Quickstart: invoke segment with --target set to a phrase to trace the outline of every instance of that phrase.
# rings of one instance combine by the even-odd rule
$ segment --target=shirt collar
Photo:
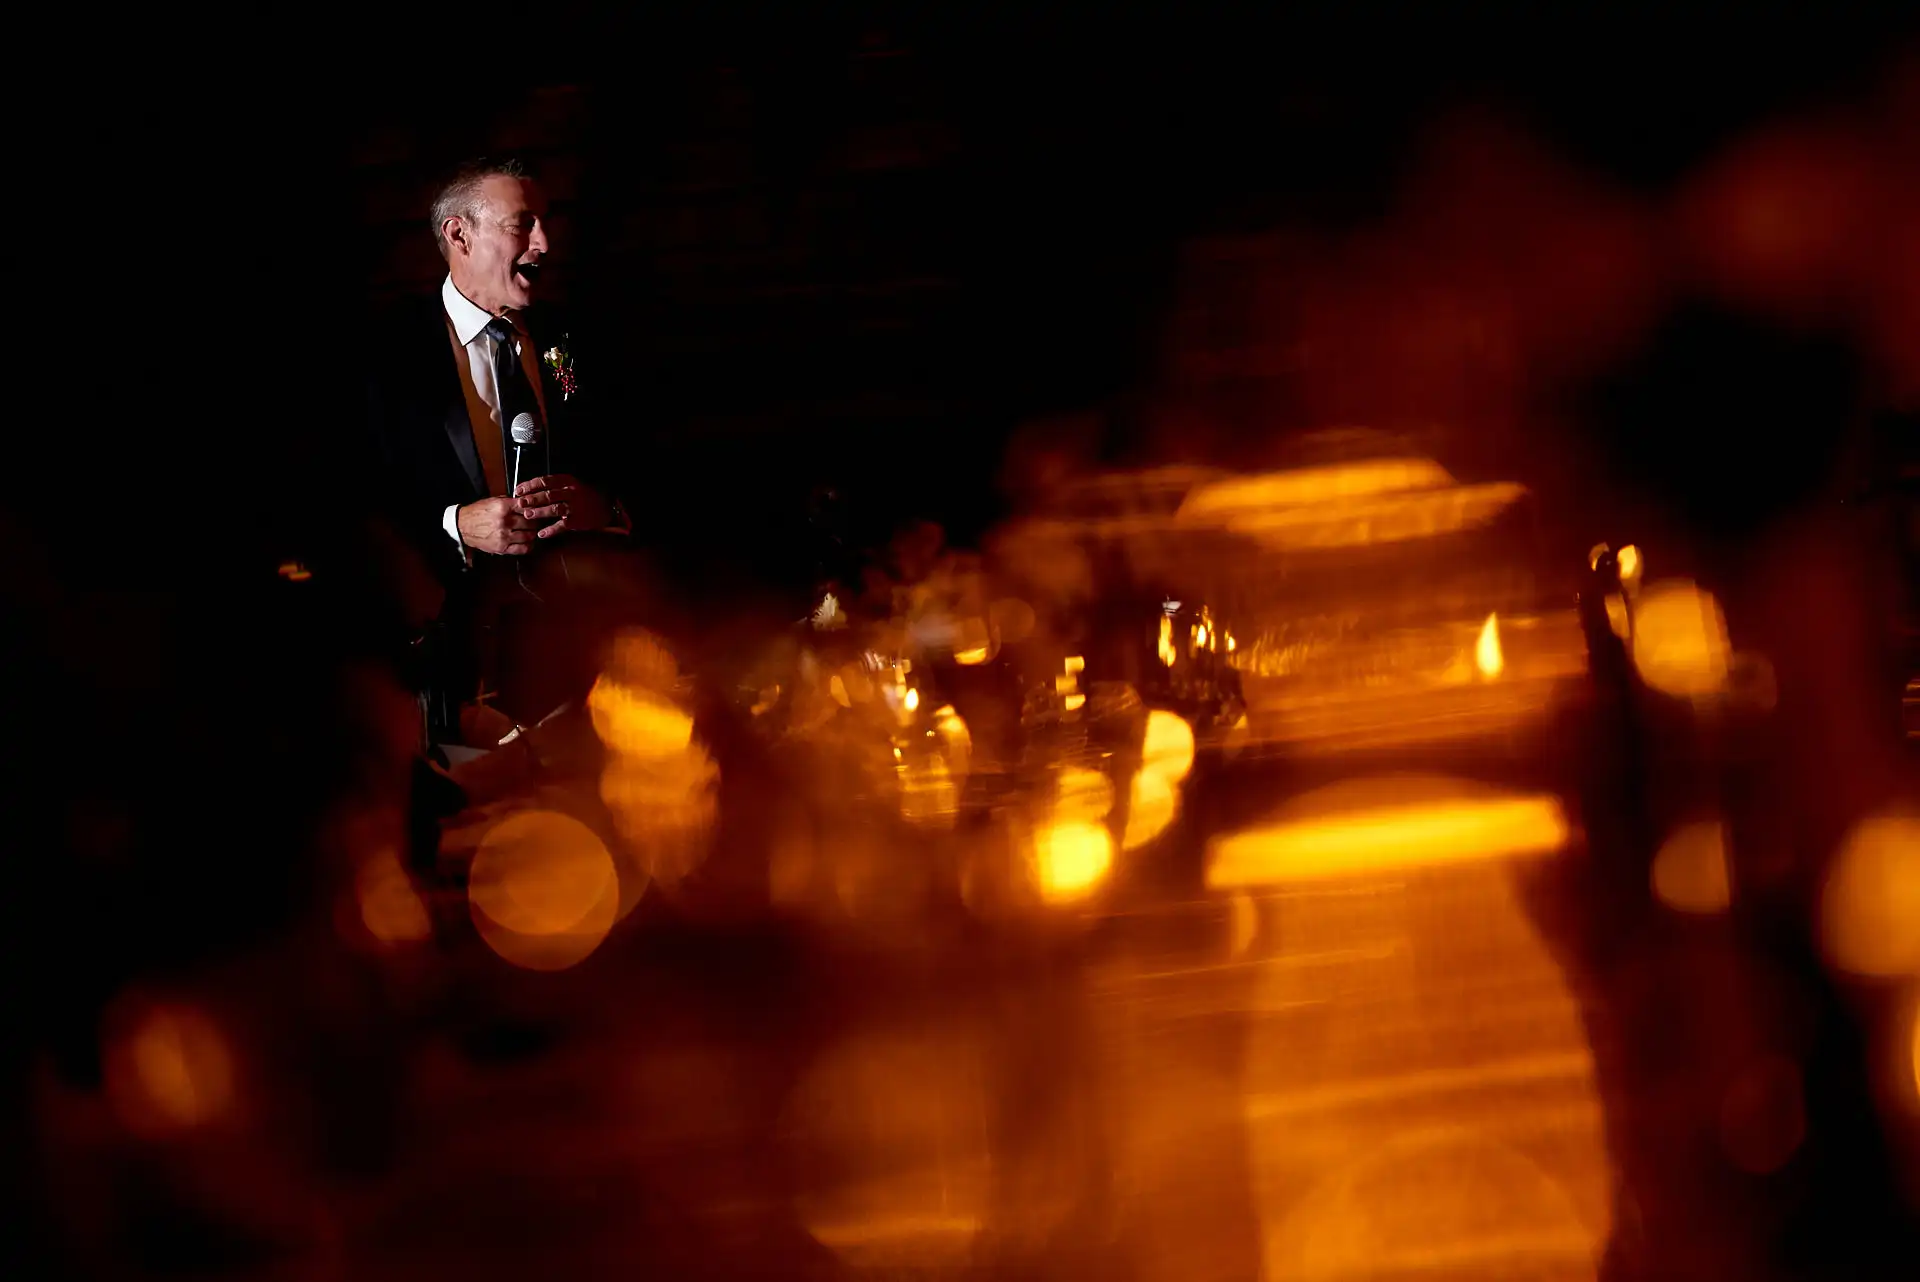
[[[453,325],[456,337],[462,346],[469,345],[493,318],[485,311],[469,300],[456,288],[449,273],[443,283],[441,294],[444,308]]]

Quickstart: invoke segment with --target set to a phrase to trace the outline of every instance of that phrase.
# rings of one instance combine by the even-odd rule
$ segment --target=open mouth
[[[540,263],[535,262],[516,263],[514,275],[516,280],[525,288],[531,290],[537,282],[541,269]]]

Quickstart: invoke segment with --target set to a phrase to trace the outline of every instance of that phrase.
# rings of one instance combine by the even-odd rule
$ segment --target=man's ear
[[[470,245],[467,238],[464,220],[460,215],[453,215],[442,221],[440,231],[450,256],[457,251],[463,253],[470,252]]]

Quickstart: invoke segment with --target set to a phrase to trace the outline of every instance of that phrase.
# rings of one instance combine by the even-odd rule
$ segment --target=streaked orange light
[[[1160,621],[1159,629],[1158,654],[1164,665],[1171,667],[1176,663],[1177,655],[1173,640],[1172,618],[1163,615]]]
[[[600,838],[582,822],[553,811],[528,811],[509,816],[484,835],[470,868],[468,894],[473,919],[483,938],[502,958],[530,970],[558,970],[576,964],[597,949],[616,920],[620,904],[620,884],[614,861]]]
[[[1428,538],[1486,524],[1526,496],[1526,486],[1502,482],[1475,485],[1325,497],[1309,502],[1237,507],[1182,507],[1178,520],[1188,524],[1217,525],[1280,550],[1326,549],[1365,546]]]
[[[1043,899],[1055,903],[1070,902],[1090,895],[1107,877],[1112,863],[1112,839],[1104,825],[1082,819],[1054,822],[1040,830],[1035,841],[1035,883]]]
[[[1420,458],[1398,458],[1234,478],[1197,486],[1182,503],[1178,514],[1184,519],[1260,512],[1347,499],[1453,486],[1455,479],[1435,462]]]
[[[1678,911],[1703,915],[1724,911],[1731,902],[1731,882],[1723,825],[1717,820],[1684,823],[1668,836],[1655,857],[1650,874],[1652,889],[1661,902]]]
[[[1476,668],[1483,677],[1492,678],[1499,675],[1505,667],[1496,614],[1489,614],[1477,638],[1475,649]]]
[[[1648,587],[1637,603],[1633,618],[1631,655],[1642,680],[1652,688],[1677,697],[1700,698],[1720,692],[1726,685],[1729,668],[1730,645],[1724,616],[1716,599],[1689,580],[1664,580]]]
[[[185,1004],[155,1004],[136,1010],[124,1036],[109,1045],[106,1067],[108,1094],[123,1122],[138,1133],[159,1136],[192,1129],[215,1121],[234,1104],[234,1064],[225,1039],[216,1023],[204,1010]]]
[[[1547,795],[1514,795],[1454,788],[1425,800],[1402,797],[1402,787],[1391,780],[1368,780],[1315,794],[1289,808],[1298,816],[1214,839],[1209,848],[1207,884],[1215,888],[1255,886],[1401,869],[1547,854],[1559,849],[1569,840],[1569,827],[1558,801]]]
[[[1847,835],[1829,870],[1821,901],[1821,941],[1829,959],[1844,970],[1869,977],[1920,976],[1920,815],[1888,811],[1862,819]]]
[[[954,655],[955,662],[963,666],[973,666],[985,663],[990,656],[989,646],[982,645],[962,650],[956,651]]]

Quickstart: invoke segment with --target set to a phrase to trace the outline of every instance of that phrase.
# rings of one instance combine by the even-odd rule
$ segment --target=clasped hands
[[[532,549],[534,539],[547,539],[566,531],[604,529],[611,521],[611,507],[602,495],[569,474],[556,474],[524,480],[511,495],[486,498],[458,508],[457,521],[462,541],[469,548],[497,555],[524,555]]]

